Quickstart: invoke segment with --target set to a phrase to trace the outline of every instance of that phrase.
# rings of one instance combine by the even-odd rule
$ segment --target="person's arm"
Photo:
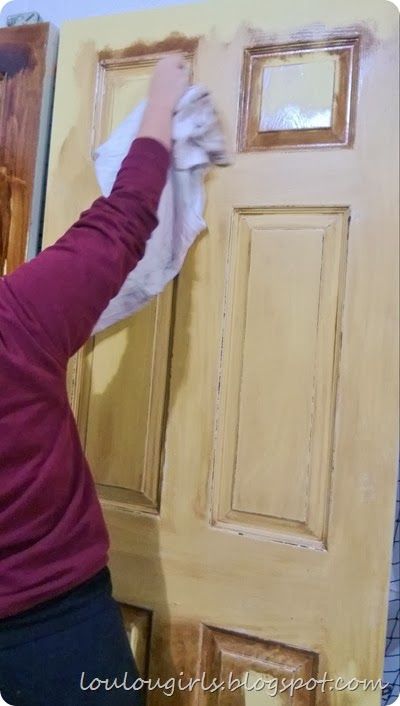
[[[176,55],[161,62],[156,69],[151,86],[148,106],[140,131],[121,167],[109,198],[99,198],[57,242],[1,281],[2,303],[12,310],[19,321],[63,365],[88,339],[99,316],[119,290],[127,276],[144,254],[146,241],[157,224],[156,212],[168,169],[172,111],[186,84],[182,58]]]
[[[171,146],[172,137],[171,124],[172,113],[175,106],[187,86],[189,74],[186,62],[181,54],[173,54],[160,61],[155,71],[150,85],[148,102],[137,137],[153,137],[163,144],[169,150]]]

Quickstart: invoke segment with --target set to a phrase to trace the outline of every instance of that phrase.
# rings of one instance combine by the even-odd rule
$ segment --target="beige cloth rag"
[[[203,216],[205,203],[204,174],[211,165],[225,166],[232,163],[227,151],[221,122],[209,91],[200,85],[190,87],[178,103],[173,119],[172,134],[173,138],[172,163],[160,201],[158,212],[159,223],[147,243],[144,257],[127,277],[117,296],[112,299],[93,329],[93,333],[97,333],[139,310],[155,296],[161,293],[166,286],[180,271],[189,248],[199,234],[206,226]],[[146,104],[144,100],[117,128],[108,140],[95,152],[94,163],[97,178],[103,195],[109,195],[120,166],[138,132]]]

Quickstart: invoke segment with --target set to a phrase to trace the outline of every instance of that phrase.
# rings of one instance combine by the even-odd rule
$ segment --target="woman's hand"
[[[187,88],[189,79],[189,69],[182,54],[176,53],[167,56],[159,61],[155,68],[150,84],[148,102],[137,137],[148,137],[158,140],[169,150],[171,146],[171,135],[172,113],[177,103]]]
[[[149,103],[172,111],[188,86],[188,66],[183,55],[179,53],[166,56],[157,63],[151,81],[149,91]]]

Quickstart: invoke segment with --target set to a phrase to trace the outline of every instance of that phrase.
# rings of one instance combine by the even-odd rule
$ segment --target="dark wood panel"
[[[273,693],[276,692],[277,703],[289,703],[289,696],[286,687],[293,680],[301,680],[302,684],[308,683],[318,677],[318,655],[310,651],[294,648],[290,646],[212,627],[203,626],[201,658],[201,676],[205,675],[205,686],[215,685],[215,689],[201,689],[200,706],[243,706],[247,703],[246,694],[253,695],[258,694],[259,704],[274,699]],[[290,698],[290,706],[312,706],[315,702],[315,689],[298,688]]]
[[[5,168],[0,168],[0,273],[2,272],[6,257],[8,245],[10,222],[10,187]]]
[[[5,168],[9,179],[16,179],[15,206],[12,213],[12,221],[7,250],[2,266],[2,273],[11,271],[25,259],[28,234],[28,226],[30,218],[41,126],[43,93],[45,86],[47,53],[50,36],[50,26],[47,22],[34,25],[29,25],[0,29],[0,165]]]

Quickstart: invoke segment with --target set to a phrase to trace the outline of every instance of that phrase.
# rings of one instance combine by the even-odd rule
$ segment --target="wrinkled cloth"
[[[189,88],[179,102],[173,117],[172,132],[173,143],[172,154],[172,165],[161,198],[157,215],[159,223],[147,242],[144,257],[127,277],[120,291],[110,302],[93,329],[93,335],[139,310],[155,296],[160,294],[181,269],[189,248],[199,234],[206,226],[203,215],[205,205],[204,182],[205,171],[211,165],[227,166],[231,161],[227,151],[221,122],[209,93],[203,86],[197,85]],[[116,129],[108,140],[96,150],[94,157],[94,168],[103,195],[107,196],[111,190],[120,165],[139,129],[146,105],[144,100]]]

